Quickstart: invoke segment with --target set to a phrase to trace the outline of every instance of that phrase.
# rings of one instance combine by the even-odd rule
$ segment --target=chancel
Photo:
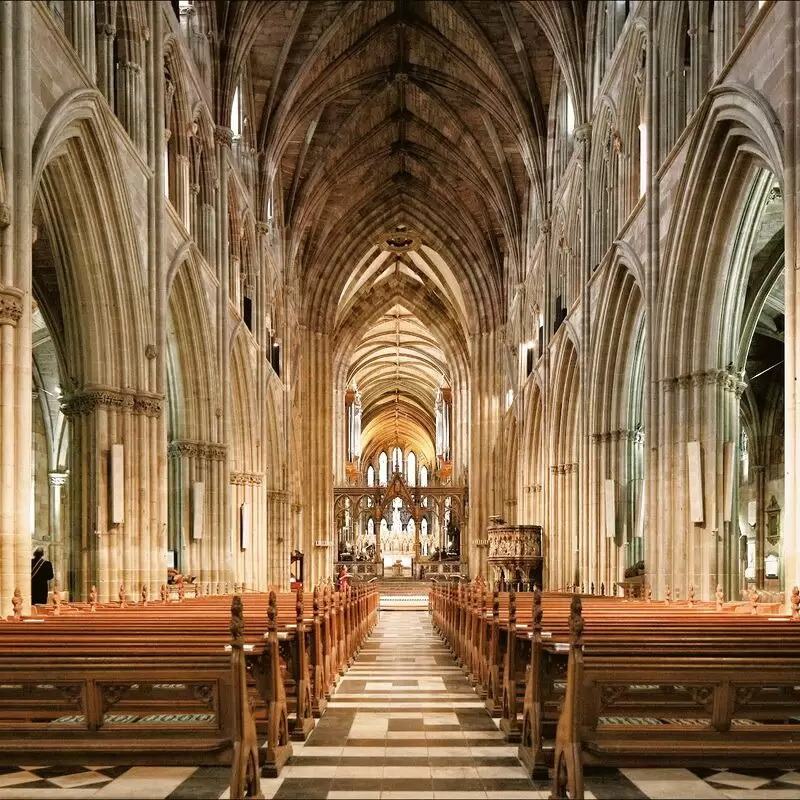
[[[0,797],[71,794],[158,797],[528,797],[539,791],[574,797],[785,797],[800,792],[800,472],[799,342],[800,4],[791,0],[22,0],[0,3],[0,705]]]

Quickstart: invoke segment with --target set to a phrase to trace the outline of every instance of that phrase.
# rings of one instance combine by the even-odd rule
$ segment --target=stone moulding
[[[664,390],[668,392],[678,390],[684,390],[690,387],[717,386],[734,393],[740,398],[748,384],[741,378],[739,373],[725,369],[710,369],[697,371],[675,377],[664,378],[660,380],[664,386]]]
[[[221,444],[186,440],[180,440],[169,443],[168,454],[170,458],[176,459],[186,457],[200,458],[201,459],[219,461],[225,460],[227,452],[226,446]]]
[[[23,301],[24,294],[21,290],[8,286],[2,286],[0,289],[0,325],[9,325],[16,326],[23,313]]]
[[[160,417],[163,406],[163,396],[145,393],[137,393],[101,387],[70,394],[62,400],[61,409],[64,416],[88,415],[102,408],[129,412],[154,418]]]
[[[263,479],[263,475],[259,473],[237,472],[230,472],[230,484],[248,486],[261,485]]]

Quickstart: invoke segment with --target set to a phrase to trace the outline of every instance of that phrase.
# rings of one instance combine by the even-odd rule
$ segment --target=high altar
[[[439,565],[443,558],[457,560],[460,552],[460,526],[465,517],[465,488],[447,485],[409,486],[402,472],[394,472],[386,486],[351,485],[335,488],[335,514],[339,534],[337,566],[344,565],[354,574],[366,576],[372,574],[396,577],[417,577],[431,558]]]

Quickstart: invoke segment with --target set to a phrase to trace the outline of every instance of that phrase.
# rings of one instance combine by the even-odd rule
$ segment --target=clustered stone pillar
[[[120,584],[128,587],[146,585],[150,596],[154,596],[163,580],[166,541],[160,530],[159,514],[153,512],[158,503],[160,482],[158,459],[161,447],[160,428],[163,397],[114,389],[78,391],[65,398],[63,410],[69,419],[71,442],[69,454],[71,499],[69,565],[54,565],[69,576],[70,597],[86,600],[92,585],[96,585],[100,602],[116,599]],[[110,451],[113,444],[123,444],[123,473],[117,485],[112,484],[110,474]],[[124,493],[122,522],[115,522],[110,514],[114,492]]]
[[[173,506],[181,504],[180,521],[174,521],[176,537],[172,545],[179,548],[178,569],[187,575],[194,575],[213,594],[217,593],[219,584],[233,579],[226,569],[227,553],[225,542],[232,523],[220,514],[221,498],[229,494],[229,480],[225,446],[215,443],[180,440],[172,442],[169,448],[169,456],[172,462],[171,468],[176,481],[176,495],[172,499]],[[200,502],[200,492],[202,492],[202,509],[197,513],[195,504]],[[202,517],[201,527],[195,528],[195,516]],[[202,483],[202,491],[197,485]]]
[[[68,36],[79,58],[89,74],[91,80],[95,81],[96,69],[95,30],[95,0],[72,0],[66,7],[66,17],[65,22]]]
[[[490,514],[494,514],[502,494],[496,484],[498,472],[495,468],[494,445],[500,435],[501,415],[500,389],[498,384],[499,366],[497,332],[487,332],[474,334],[472,344],[472,363],[470,476],[474,476],[470,489],[470,513],[469,526],[462,526],[462,560],[464,551],[469,554],[471,577],[481,575],[486,578],[488,569],[484,549],[477,546],[476,542],[484,540]]]
[[[289,567],[291,551],[290,522],[290,508],[288,491],[269,491],[267,512],[268,550],[268,558],[267,585],[277,585],[282,591],[289,590]]]
[[[588,481],[591,443],[589,433],[589,408],[591,385],[587,377],[590,373],[590,297],[589,286],[592,273],[591,243],[592,229],[592,200],[590,170],[591,160],[592,129],[590,124],[582,124],[575,129],[575,138],[582,166],[581,201],[581,320],[579,410],[579,438],[578,456],[580,468],[579,475],[570,472],[570,482],[575,484],[568,497],[581,496],[576,527],[564,529],[565,536],[570,539],[573,529],[577,534],[577,540],[574,544],[573,569],[570,578],[573,583],[580,583],[589,575],[590,497],[588,490]],[[581,477],[587,486],[581,488]]]
[[[333,538],[333,471],[331,467],[331,456],[333,452],[332,428],[333,412],[333,380],[330,335],[325,332],[301,329],[302,343],[301,384],[304,388],[303,395],[303,460],[304,528],[301,533],[302,550],[306,555],[306,583],[310,585],[332,574],[335,545]],[[330,544],[318,546],[317,542]]]
[[[115,108],[115,74],[114,51],[114,40],[116,36],[116,30],[113,19],[106,18],[97,22],[96,52],[97,56],[97,87],[103,94],[111,108]],[[98,3],[98,8],[103,7]]]
[[[30,609],[30,578],[31,534],[29,509],[30,499],[32,404],[32,341],[31,310],[33,232],[32,228],[31,111],[31,4],[3,2],[0,6],[0,167],[3,173],[0,188],[0,614],[9,616],[14,588],[20,588],[24,599],[23,613]]]
[[[786,307],[785,348],[785,495],[786,514],[783,536],[783,584],[785,589],[787,609],[792,586],[800,585],[800,434],[800,391],[798,377],[800,373],[800,284],[797,273],[800,263],[800,211],[798,200],[800,192],[800,134],[798,114],[800,103],[800,82],[797,77],[800,66],[800,10],[795,3],[787,3],[790,24],[786,25],[786,70],[784,80],[786,95],[786,119],[783,126],[785,163],[783,182],[785,221],[785,285]]]
[[[216,323],[218,376],[222,390],[220,397],[220,407],[217,411],[219,441],[232,441],[232,422],[230,412],[230,346],[228,320],[228,310],[230,290],[229,259],[230,255],[228,205],[229,177],[232,137],[232,129],[218,125],[215,130],[216,163],[219,182],[216,205],[217,209],[217,254],[216,271],[218,282],[216,305]],[[231,539],[230,493],[226,482],[216,505],[219,515],[214,529],[219,532],[218,551],[219,565],[228,580],[232,579],[233,555],[234,544]]]
[[[49,533],[51,545],[57,553],[62,554],[66,552],[64,536],[63,513],[64,495],[69,473],[56,471],[48,472],[49,496]]]

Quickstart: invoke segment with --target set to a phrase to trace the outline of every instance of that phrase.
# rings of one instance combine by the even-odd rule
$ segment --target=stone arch
[[[520,469],[522,480],[522,490],[520,520],[523,524],[545,524],[543,499],[546,480],[546,448],[544,424],[544,404],[541,384],[535,372],[534,379],[527,384],[524,391],[523,439]]]
[[[616,110],[610,98],[603,96],[599,101],[593,127],[590,161],[590,172],[593,219],[591,227],[592,234],[590,246],[591,256],[591,263],[595,269],[609,248],[613,235],[618,230],[619,149],[620,143]]]
[[[722,583],[726,598],[740,591],[739,541],[731,517],[738,501],[738,481],[726,475],[738,447],[742,380],[742,316],[750,266],[743,238],[752,224],[753,199],[781,182],[783,174],[782,132],[774,111],[758,93],[740,85],[713,87],[697,114],[697,125],[692,134],[664,250],[663,275],[657,302],[657,323],[651,329],[660,331],[656,367],[661,390],[651,403],[669,433],[669,455],[656,462],[658,473],[648,527],[657,531],[658,547],[648,539],[646,562],[655,569],[653,577],[685,592],[690,583],[704,600],[712,595],[717,582]],[[701,454],[701,468],[692,472],[693,487],[703,487],[693,506],[687,502],[691,492],[686,442],[696,442]],[[719,553],[712,545],[709,530],[721,536]]]
[[[168,273],[169,321],[167,336],[170,362],[170,409],[172,414],[173,398],[181,416],[170,420],[171,438],[207,441],[214,439],[215,411],[220,405],[218,381],[216,375],[214,345],[209,332],[214,328],[203,289],[202,269],[191,249],[178,251]]]
[[[578,465],[580,435],[579,426],[580,382],[579,351],[567,323],[558,347],[552,373],[552,383],[550,395],[553,399],[550,415],[550,439],[549,444],[552,497],[551,501],[548,546],[544,555],[551,588],[565,588],[577,582],[579,565],[578,514]]]
[[[262,420],[259,407],[254,364],[256,354],[252,338],[245,333],[243,326],[238,325],[231,345],[229,401],[230,414],[229,463],[231,500],[230,535],[233,546],[233,579],[255,588],[266,589],[266,575],[256,566],[265,564],[267,559],[267,533],[264,497],[265,490],[261,451],[265,444],[262,440]]]
[[[608,587],[623,577],[623,567],[642,559],[641,523],[643,506],[644,450],[644,404],[643,391],[645,316],[641,285],[620,252],[616,251],[606,274],[593,345],[591,372],[593,379],[589,400],[589,429],[592,439],[592,454],[589,479],[594,517],[587,528],[595,533],[585,556],[589,579],[599,586],[602,582]],[[613,537],[609,535],[606,519],[613,514],[614,523]],[[613,502],[613,511],[606,506]]]
[[[729,85],[710,90],[693,136],[674,206],[676,211],[671,223],[663,258],[665,279],[660,288],[658,329],[663,331],[659,361],[664,376],[687,374],[697,369],[718,367],[719,343],[731,321],[724,315],[725,285],[729,275],[723,245],[731,239],[732,227],[739,219],[737,212],[758,169],[767,169],[782,183],[783,167],[782,132],[775,113],[762,97],[747,87]],[[704,347],[704,343],[712,343],[712,348]]]
[[[219,478],[215,474],[221,454],[216,444],[217,410],[221,406],[214,345],[209,333],[212,329],[212,323],[203,289],[202,269],[197,260],[195,251],[188,245],[179,250],[169,268],[167,278],[168,308],[166,368],[167,372],[167,404],[168,416],[166,428],[169,460],[167,474],[168,535],[169,549],[176,552],[176,566],[180,571],[197,576],[212,593],[216,591],[216,573],[213,587],[210,565],[210,544],[215,522],[210,510]],[[206,498],[202,540],[196,538],[192,520],[193,486],[202,482]]]
[[[154,333],[146,302],[146,291],[142,281],[141,257],[115,146],[102,116],[103,97],[95,90],[76,90],[58,100],[38,131],[33,148],[33,195],[53,240],[66,334],[71,391],[90,384],[114,387],[147,387],[147,364],[144,345],[154,342]],[[109,308],[126,308],[129,313],[109,314]],[[71,264],[81,264],[81,269],[71,269]]]

